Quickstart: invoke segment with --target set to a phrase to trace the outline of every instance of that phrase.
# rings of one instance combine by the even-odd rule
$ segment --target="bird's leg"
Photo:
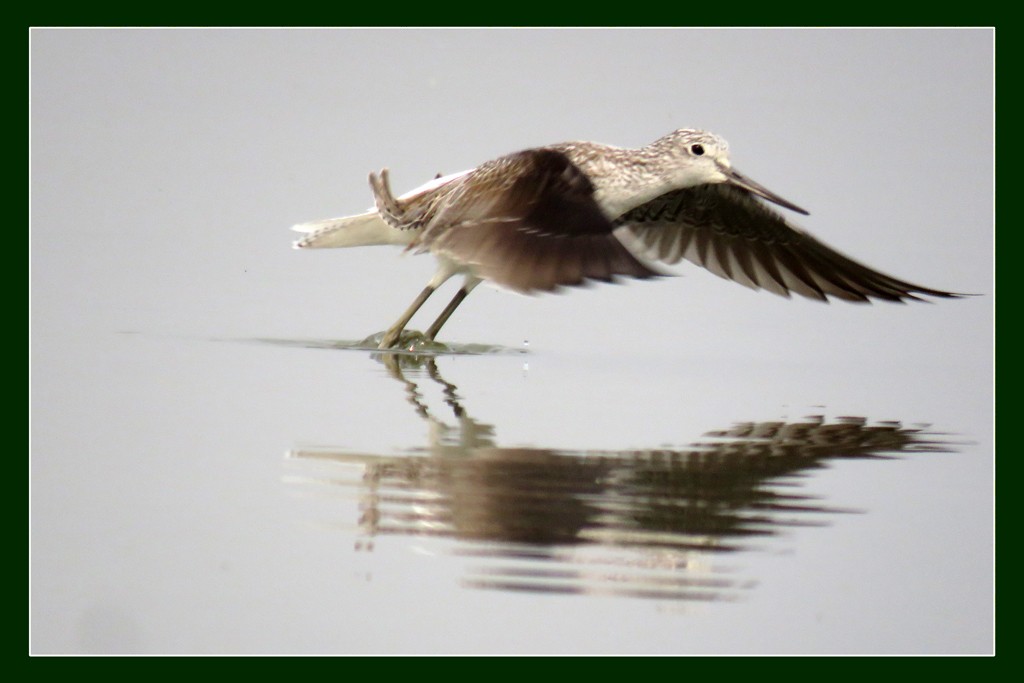
[[[433,284],[428,284],[401,316],[385,333],[379,345],[378,349],[387,349],[396,346],[400,339],[401,334],[405,327],[414,315],[436,289]]]
[[[451,316],[456,309],[469,294],[482,280],[471,275],[467,275],[463,286],[456,294],[432,325],[426,330],[425,337],[432,342],[441,328]]]
[[[429,340],[433,341],[441,328],[469,293],[464,287],[460,289],[439,316],[425,333],[425,337]]]
[[[457,267],[446,259],[439,258],[439,267],[427,285],[396,322],[387,329],[378,347],[380,349],[387,349],[396,346],[400,339],[402,332],[411,319],[432,293],[458,271]],[[436,327],[440,329],[440,324],[435,323]],[[449,307],[454,311],[454,306]],[[445,321],[441,320],[441,325]]]

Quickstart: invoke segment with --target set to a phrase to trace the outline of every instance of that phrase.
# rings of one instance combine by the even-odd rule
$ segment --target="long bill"
[[[732,168],[720,165],[720,169],[726,178],[726,182],[746,190],[778,205],[804,215],[809,215],[809,212],[777,195],[758,183],[748,178]]]

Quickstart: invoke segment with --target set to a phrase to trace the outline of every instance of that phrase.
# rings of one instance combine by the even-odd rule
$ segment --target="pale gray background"
[[[31,33],[31,631],[33,652],[988,652],[992,649],[993,32],[975,30],[36,30]],[[983,295],[966,300],[896,306],[825,305],[755,293],[688,266],[681,277],[530,299],[480,287],[443,331],[448,340],[530,347],[530,356],[442,357],[437,366],[502,445],[614,449],[685,443],[736,421],[795,418],[811,413],[928,423],[966,443],[957,453],[835,465],[807,485],[831,504],[863,510],[824,529],[795,530],[766,551],[729,560],[759,586],[741,601],[683,610],[649,601],[473,592],[457,587],[461,566],[436,549],[398,538],[356,554],[350,534],[328,527],[359,516],[350,500],[312,503],[288,485],[284,452],[307,443],[395,454],[424,444],[427,428],[405,401],[402,388],[364,353],[245,343],[249,340],[356,339],[386,327],[433,272],[432,261],[384,249],[291,251],[292,223],[361,211],[371,203],[366,173],[388,165],[398,191],[520,148],[576,138],[637,147],[681,126],[708,128],[730,140],[736,168],[812,212],[799,223],[827,242],[877,268],[924,285]]]

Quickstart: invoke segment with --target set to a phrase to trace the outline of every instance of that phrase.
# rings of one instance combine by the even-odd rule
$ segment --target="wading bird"
[[[431,252],[439,262],[435,275],[399,319],[383,334],[380,349],[397,346],[404,328],[430,295],[453,275],[464,274],[464,285],[424,335],[431,340],[473,288],[485,279],[520,293],[546,292],[592,280],[610,282],[621,276],[643,279],[661,275],[644,258],[674,263],[684,258],[725,278],[787,297],[791,292],[826,302],[830,297],[857,302],[959,296],[896,279],[844,256],[787,221],[762,199],[803,215],[807,212],[731,168],[728,144],[714,133],[682,128],[640,149],[626,149],[590,142],[571,142],[520,151],[485,163],[475,169],[441,177],[397,198],[391,192],[387,168],[369,177],[376,208],[363,214],[296,225],[293,229],[307,234],[293,245],[301,249],[393,244],[418,253]]]

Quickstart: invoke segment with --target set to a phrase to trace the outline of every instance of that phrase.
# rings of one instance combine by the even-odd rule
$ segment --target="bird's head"
[[[649,149],[661,158],[667,179],[674,187],[683,188],[706,184],[726,183],[739,187],[776,204],[805,215],[807,211],[786,200],[743,175],[733,168],[729,156],[729,144],[722,138],[707,131],[692,129],[679,129],[653,143]]]

